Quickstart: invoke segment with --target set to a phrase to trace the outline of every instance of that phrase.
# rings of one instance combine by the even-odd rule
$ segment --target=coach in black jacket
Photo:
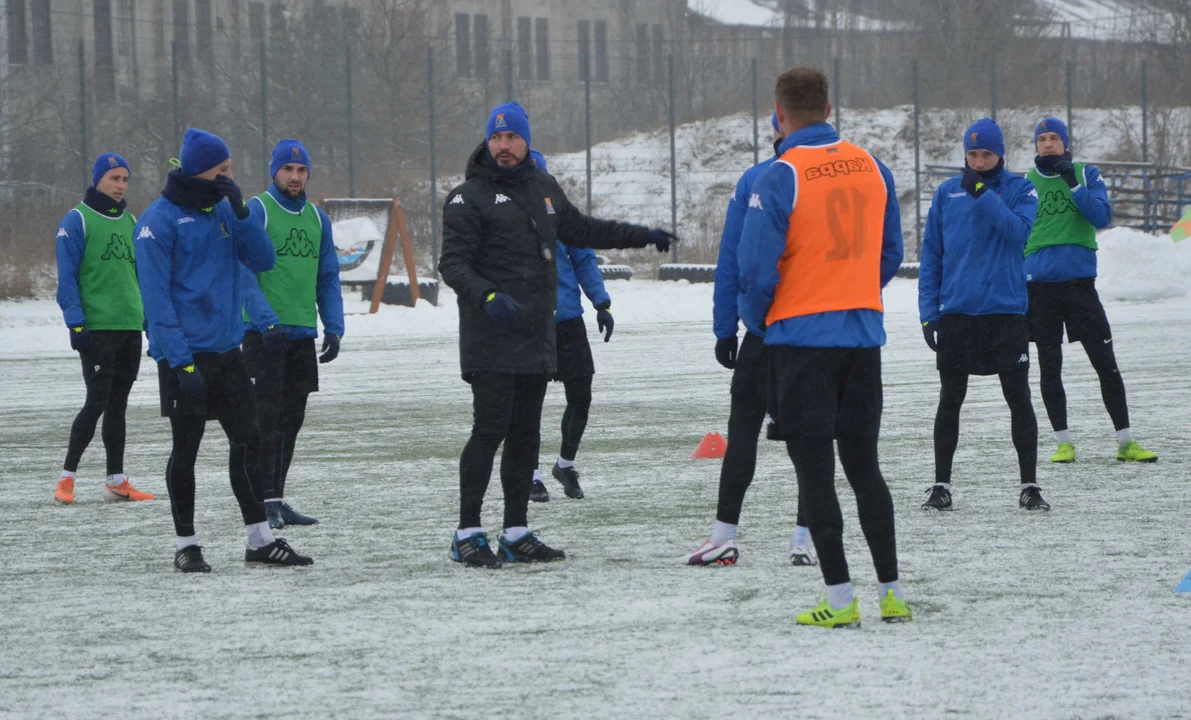
[[[438,266],[443,279],[457,294],[460,317],[460,353],[463,378],[473,386],[474,427],[460,460],[460,523],[452,544],[452,559],[471,566],[498,567],[504,562],[539,562],[565,559],[564,552],[547,547],[527,529],[527,511],[531,481],[539,450],[541,409],[549,377],[556,371],[554,310],[556,306],[555,238],[562,236],[575,247],[612,248],[642,248],[652,244],[664,253],[674,236],[665,231],[587,217],[576,210],[551,175],[536,170],[529,159],[530,127],[525,111],[517,103],[505,103],[493,109],[486,126],[486,140],[470,155],[465,182],[450,192],[444,205],[442,255]],[[504,529],[499,541],[499,559],[492,550],[480,523],[481,506],[490,478],[495,451],[504,440],[501,477],[505,500]]]

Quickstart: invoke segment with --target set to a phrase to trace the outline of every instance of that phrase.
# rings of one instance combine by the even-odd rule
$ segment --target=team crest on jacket
[[[555,214],[555,210],[552,204],[551,198],[545,197],[545,202],[547,214],[551,215]]]
[[[228,232],[224,223],[220,223],[220,228],[223,238],[226,238],[230,237]]]

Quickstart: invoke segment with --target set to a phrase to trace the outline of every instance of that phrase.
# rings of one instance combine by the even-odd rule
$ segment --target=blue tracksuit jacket
[[[1097,251],[1078,245],[1057,245],[1044,248],[1026,258],[1024,264],[1027,282],[1062,282],[1079,279],[1097,277]],[[1085,219],[1098,229],[1106,228],[1112,222],[1112,210],[1106,186],[1098,170],[1094,166],[1084,165],[1084,181],[1072,191],[1072,199]]]
[[[722,233],[715,274],[713,298],[713,331],[717,339],[724,339],[736,336],[739,324],[738,309],[738,300],[740,292],[738,250],[749,200],[755,181],[777,160],[775,155],[746,170],[737,183],[733,196],[729,202]],[[764,336],[764,328],[748,328],[755,334]]]
[[[573,248],[556,240],[556,261],[558,278],[557,305],[555,316],[556,324],[583,315],[583,309],[580,296],[580,288],[594,307],[610,301],[602,276],[599,270],[595,250],[588,248]]]

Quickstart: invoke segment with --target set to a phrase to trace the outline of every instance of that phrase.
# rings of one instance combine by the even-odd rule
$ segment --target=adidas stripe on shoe
[[[308,566],[313,564],[313,558],[301,555],[290,546],[284,538],[276,538],[274,542],[259,548],[247,547],[245,554],[245,565],[286,566]]]

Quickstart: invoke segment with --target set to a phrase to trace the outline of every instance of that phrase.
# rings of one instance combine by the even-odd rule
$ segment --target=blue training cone
[[[1188,573],[1174,589],[1175,594],[1191,594],[1191,570]]]

